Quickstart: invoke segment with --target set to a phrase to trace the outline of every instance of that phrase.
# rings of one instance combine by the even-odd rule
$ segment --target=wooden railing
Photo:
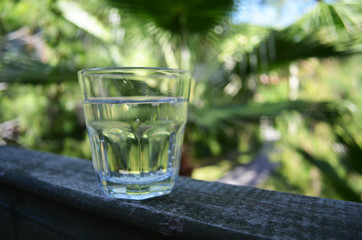
[[[0,150],[0,239],[167,239],[171,238],[182,239],[339,239],[362,239],[362,204],[358,203],[326,199],[264,190],[255,188],[234,186],[220,183],[199,181],[180,176],[172,193],[166,196],[140,201],[130,200],[108,199],[98,188],[90,161],[7,146],[2,146]]]

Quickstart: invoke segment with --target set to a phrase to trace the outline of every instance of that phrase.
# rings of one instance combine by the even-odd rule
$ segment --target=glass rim
[[[188,70],[178,69],[174,68],[154,67],[105,67],[103,68],[92,68],[82,69],[78,71],[79,76],[80,75],[87,74],[102,74],[101,71],[105,71],[105,74],[122,74],[122,72],[112,72],[112,70],[138,70],[150,70],[167,72],[172,73],[187,74],[191,72]]]

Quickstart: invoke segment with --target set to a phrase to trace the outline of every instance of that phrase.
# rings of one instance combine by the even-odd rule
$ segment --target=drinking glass
[[[167,194],[171,192],[178,174],[180,162],[183,137],[186,121],[191,79],[188,71],[164,68],[125,67],[105,68],[85,69],[78,72],[79,81],[84,95],[84,101],[83,105],[86,123],[91,149],[93,165],[101,187],[108,196],[116,198],[133,199],[144,199]]]

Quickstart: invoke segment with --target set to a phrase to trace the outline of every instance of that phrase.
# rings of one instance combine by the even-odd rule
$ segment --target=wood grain
[[[0,239],[11,239],[165,239],[173,238],[180,239],[362,239],[362,204],[358,203],[311,197],[293,194],[270,191],[248,187],[227,185],[222,183],[198,181],[180,176],[172,193],[161,197],[139,201],[131,200],[110,199],[99,190],[94,172],[90,161],[7,146],[2,146],[0,150]]]

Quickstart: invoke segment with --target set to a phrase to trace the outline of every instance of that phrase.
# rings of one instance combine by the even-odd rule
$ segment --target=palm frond
[[[88,12],[75,2],[66,0],[58,0],[57,3],[58,8],[65,19],[72,23],[81,29],[98,38],[107,43],[111,43],[114,42],[114,37],[109,28],[106,26],[94,16]]]
[[[320,170],[324,176],[331,184],[336,192],[345,200],[359,202],[361,201],[359,194],[351,187],[347,183],[347,181],[340,176],[339,175],[335,169],[328,161],[324,159],[318,158],[304,149],[299,147],[296,147],[296,151],[301,155],[302,155],[305,160],[309,162]]]
[[[49,64],[46,58],[45,48],[45,44],[42,38],[36,34],[31,34],[28,28],[25,27],[10,33],[0,38],[0,82],[15,83],[47,84],[49,83],[73,80],[77,70],[74,66],[62,65],[53,66]]]
[[[348,169],[349,169],[357,173],[362,175],[362,163],[361,159],[362,153],[362,148],[358,143],[355,138],[347,129],[343,128],[340,128],[344,130],[340,131],[335,131],[334,133],[336,137],[336,142],[340,144],[341,144],[342,148],[343,148],[340,154],[340,158],[342,163],[348,167]]]
[[[325,121],[331,118],[337,118],[339,113],[338,112],[334,105],[328,102],[312,102],[299,100],[297,101],[289,101],[273,103],[255,104],[246,104],[230,105],[204,108],[195,110],[191,109],[189,118],[189,122],[193,122],[202,127],[208,128],[222,125],[222,123],[228,123],[241,121],[258,123],[263,116],[274,118],[286,111],[296,111],[312,119]]]
[[[290,62],[311,57],[315,57],[320,58],[356,54],[362,52],[362,27],[360,23],[362,22],[361,2],[358,3],[353,1],[353,4],[345,3],[328,4],[320,1],[312,11],[290,26],[282,30],[272,30],[269,35],[255,47],[252,50],[245,53],[241,61],[237,62],[233,71],[238,74],[243,78],[252,73],[267,71],[274,68]]]
[[[146,22],[154,22],[157,26],[174,34],[180,34],[184,32],[195,33],[205,33],[221,18],[227,16],[233,9],[235,3],[231,0],[197,0],[191,1],[183,0],[169,1],[157,0],[153,1],[141,0],[125,0],[121,1],[115,0],[107,0],[110,4],[123,10],[127,10]]]
[[[0,82],[14,83],[35,84],[47,84],[57,82],[70,81],[74,81],[76,78],[76,74],[77,70],[69,66],[60,66],[54,67],[46,63],[44,63],[35,58],[27,56],[18,56],[14,58],[1,59],[0,68]]]

